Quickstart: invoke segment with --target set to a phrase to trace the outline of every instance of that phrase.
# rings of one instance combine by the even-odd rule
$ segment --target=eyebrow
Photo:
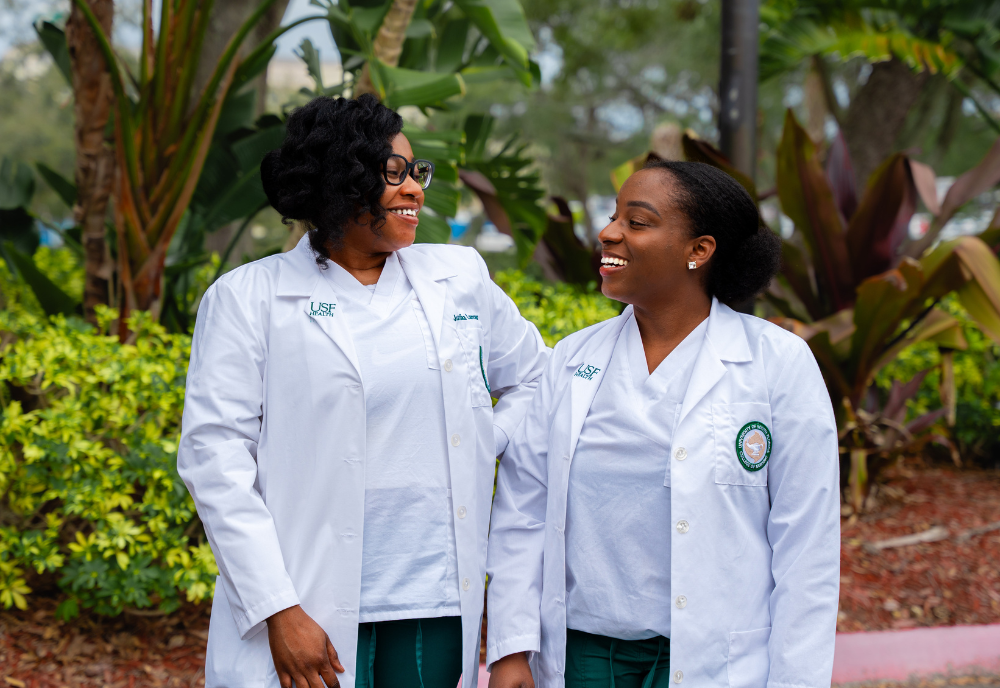
[[[648,203],[643,201],[638,201],[634,200],[628,202],[627,205],[630,206],[642,207],[654,213],[657,217],[661,217],[655,207]]]

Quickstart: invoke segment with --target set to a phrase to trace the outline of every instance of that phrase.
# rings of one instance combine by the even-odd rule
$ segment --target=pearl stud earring
[[[689,261],[687,264],[688,268],[692,270],[697,268],[697,263],[693,261]]]

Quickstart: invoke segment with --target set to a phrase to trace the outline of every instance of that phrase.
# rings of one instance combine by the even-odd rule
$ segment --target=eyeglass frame
[[[383,177],[386,183],[391,186],[401,186],[409,178],[417,181],[413,176],[413,172],[417,163],[427,163],[430,167],[430,174],[426,186],[421,185],[422,190],[428,188],[433,178],[435,167],[431,161],[423,159],[415,159],[411,162],[406,160],[405,156],[394,153],[389,155],[383,165]],[[390,181],[387,176],[388,172],[387,167],[388,161],[392,158],[399,158],[403,160],[405,165],[404,172],[400,181],[395,183]]]

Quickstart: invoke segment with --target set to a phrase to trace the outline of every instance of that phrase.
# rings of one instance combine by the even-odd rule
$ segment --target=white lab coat
[[[713,300],[705,339],[682,402],[665,422],[674,424],[665,481],[671,490],[671,529],[671,579],[670,670],[673,685],[724,688],[830,688],[839,585],[839,471],[837,431],[829,397],[813,356],[802,339],[763,320],[739,314]],[[566,628],[565,522],[569,471],[582,426],[630,310],[620,316],[572,335],[555,346],[534,401],[501,461],[492,519],[487,571],[489,575],[487,663],[518,651],[532,651],[531,663],[538,688],[564,687]],[[751,473],[736,457],[736,434],[749,421],[765,422],[772,435],[772,451],[766,467]]]
[[[354,687],[364,524],[366,429],[363,383],[351,338],[330,281],[323,277],[305,237],[292,252],[262,259],[226,274],[207,291],[197,314],[177,467],[194,499],[220,570],[212,610],[206,661],[206,687],[278,688],[264,619],[297,603],[328,633],[347,672],[339,677],[343,688]],[[496,452],[494,424],[511,437],[530,402],[549,353],[535,327],[521,317],[512,301],[490,280],[485,264],[472,248],[418,244],[398,252],[401,265],[427,315],[442,381],[457,552],[463,636],[463,669],[467,686],[476,686],[487,540]],[[483,376],[500,399],[494,410]]]

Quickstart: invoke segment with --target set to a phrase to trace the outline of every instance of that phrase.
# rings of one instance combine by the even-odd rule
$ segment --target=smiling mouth
[[[623,267],[628,265],[630,261],[623,259],[619,258],[610,256],[602,256],[601,261],[602,267]]]
[[[419,211],[412,209],[390,209],[389,212],[393,214],[405,217],[417,217]]]

